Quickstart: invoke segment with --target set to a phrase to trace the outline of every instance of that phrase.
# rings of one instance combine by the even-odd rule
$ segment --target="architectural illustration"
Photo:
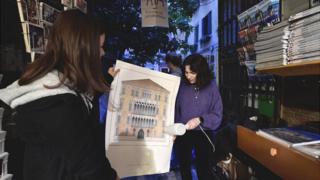
[[[124,177],[164,173],[169,171],[172,146],[173,140],[171,135],[165,133],[165,128],[174,124],[174,116],[175,102],[180,82],[180,77],[175,76],[134,65],[121,61],[117,61],[114,69],[121,69],[111,84],[111,90],[109,95],[106,122],[106,128],[105,143],[106,153],[117,172],[120,178]]]
[[[165,125],[165,120],[167,116],[167,106],[169,91],[168,91],[158,84],[149,79],[144,79],[142,80],[134,80],[122,81],[122,85],[120,97],[120,105],[117,117],[116,130],[116,135],[121,137],[125,137],[133,139],[160,138],[164,137],[163,133]]]

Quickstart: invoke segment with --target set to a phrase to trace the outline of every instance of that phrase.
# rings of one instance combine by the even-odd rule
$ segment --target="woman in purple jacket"
[[[186,58],[183,64],[183,71],[184,71],[176,102],[175,119],[175,123],[182,123],[186,125],[187,131],[185,135],[177,137],[175,141],[176,151],[180,166],[181,175],[183,180],[192,180],[191,168],[192,162],[192,151],[194,148],[195,154],[195,162],[197,174],[199,180],[213,180],[210,169],[212,165],[209,157],[213,149],[204,132],[209,135],[220,126],[223,108],[219,91],[215,83],[211,78],[209,66],[205,58],[199,54],[193,54]]]

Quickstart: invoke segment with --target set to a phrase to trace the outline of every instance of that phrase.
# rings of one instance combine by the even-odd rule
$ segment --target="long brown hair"
[[[69,81],[69,85],[74,90],[81,93],[89,93],[93,95],[99,92],[104,92],[109,89],[102,73],[100,54],[100,49],[99,38],[101,34],[103,34],[101,26],[94,19],[78,10],[71,10],[65,11],[59,14],[50,32],[45,54],[28,66],[19,81],[19,85],[26,85],[44,76],[49,72],[56,69],[62,76],[60,80],[60,83],[53,87],[48,88],[57,88],[67,80]]]
[[[183,63],[183,78],[187,83],[188,81],[185,75],[185,69],[188,64],[190,66],[190,70],[196,73],[197,73],[196,80],[196,86],[200,88],[202,88],[210,84],[211,80],[211,75],[209,66],[205,58],[200,54],[194,53],[196,54],[192,54],[187,57],[186,58]]]

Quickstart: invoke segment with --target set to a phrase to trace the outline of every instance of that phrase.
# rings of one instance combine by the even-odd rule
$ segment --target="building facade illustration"
[[[165,122],[167,115],[167,107],[169,92],[164,88],[160,85],[149,79],[143,79],[141,80],[132,80],[122,81],[120,96],[119,109],[116,118],[116,136],[121,137],[131,138],[135,140],[139,139],[156,138],[164,138],[164,132]]]

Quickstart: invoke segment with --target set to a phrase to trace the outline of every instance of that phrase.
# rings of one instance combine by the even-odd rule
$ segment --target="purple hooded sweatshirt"
[[[205,87],[201,88],[200,90],[196,88],[192,85],[181,82],[179,90],[176,101],[175,114],[175,123],[181,123],[185,124],[191,119],[197,117],[202,117],[203,121],[201,124],[202,127],[207,130],[216,130],[221,124],[223,108],[220,94],[218,89],[214,81],[211,81],[211,83]],[[198,127],[193,130],[199,130],[199,127]]]

